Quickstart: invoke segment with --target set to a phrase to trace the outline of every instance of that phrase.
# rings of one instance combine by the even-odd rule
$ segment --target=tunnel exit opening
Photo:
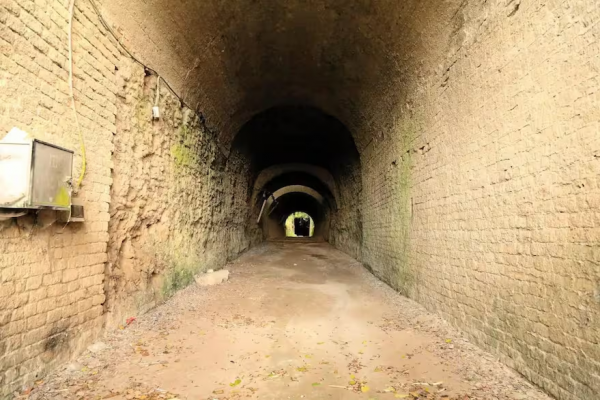
[[[286,237],[313,237],[314,233],[315,226],[314,221],[310,215],[304,212],[294,212],[288,216],[285,222],[285,227]]]

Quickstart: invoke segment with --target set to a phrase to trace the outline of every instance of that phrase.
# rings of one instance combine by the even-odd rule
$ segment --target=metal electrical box
[[[12,208],[31,209],[48,208],[58,210],[71,210],[73,152],[69,150],[35,139],[29,139],[24,141],[6,142],[0,141],[0,208]]]

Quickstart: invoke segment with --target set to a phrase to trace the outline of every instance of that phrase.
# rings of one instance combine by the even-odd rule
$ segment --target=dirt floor
[[[231,272],[229,282],[217,286],[203,287],[192,286],[182,291],[164,305],[137,319],[123,329],[109,334],[104,341],[91,346],[88,352],[44,381],[37,382],[35,389],[23,397],[31,399],[236,399],[395,399],[549,399],[515,373],[469,343],[453,328],[412,301],[402,297],[374,277],[357,262],[324,243],[304,243],[296,241],[266,244],[249,252],[227,267]]]

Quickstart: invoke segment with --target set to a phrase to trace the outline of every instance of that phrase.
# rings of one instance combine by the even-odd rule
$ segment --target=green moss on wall
[[[395,195],[393,197],[396,201],[397,206],[393,210],[393,220],[399,229],[396,238],[400,240],[394,245],[397,249],[395,261],[393,267],[391,283],[399,292],[406,296],[411,296],[418,282],[418,274],[410,263],[410,228],[412,217],[412,174],[413,158],[415,153],[411,147],[418,136],[419,128],[419,119],[413,117],[400,121],[399,128],[398,153],[400,155],[393,165],[393,177]]]

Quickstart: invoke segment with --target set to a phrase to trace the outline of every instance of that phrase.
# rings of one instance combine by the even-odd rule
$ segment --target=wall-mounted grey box
[[[60,210],[71,210],[73,152],[64,148],[35,139],[21,141],[9,142],[0,142],[0,208],[40,209],[45,208]]]

